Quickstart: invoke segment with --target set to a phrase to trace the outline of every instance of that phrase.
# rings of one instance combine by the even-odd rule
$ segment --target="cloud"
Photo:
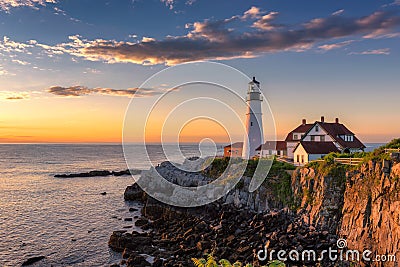
[[[153,38],[149,37],[143,37],[141,42],[144,43],[148,42],[152,42],[157,41]]]
[[[243,19],[252,18],[259,18],[263,12],[258,7],[252,6],[249,10],[245,11],[242,17]]]
[[[20,7],[25,7],[23,6],[34,8],[38,8],[38,6],[44,6],[48,3],[56,3],[56,0],[0,0],[0,9],[9,13],[10,9]]]
[[[368,50],[360,52],[351,52],[350,55],[390,55],[390,49],[388,48],[384,48],[382,49]]]
[[[322,42],[329,42],[338,38],[347,38],[360,35],[364,37],[373,33],[397,34],[390,32],[400,25],[400,15],[393,11],[378,11],[363,17],[351,17],[332,15],[322,18],[317,18],[295,25],[284,25],[275,23],[278,12],[265,12],[256,7],[252,7],[241,14],[224,19],[198,21],[186,24],[187,33],[179,36],[167,36],[163,39],[156,40],[146,36],[140,41],[135,42],[100,39],[88,40],[79,35],[70,36],[69,41],[53,45],[43,44],[33,40],[23,43],[13,42],[6,36],[0,44],[0,49],[30,53],[34,48],[38,48],[50,57],[61,55],[69,55],[76,59],[80,58],[90,61],[97,61],[109,63],[130,63],[146,65],[162,64],[171,65],[185,62],[207,60],[224,60],[240,58],[251,58],[260,56],[266,53],[275,53],[285,51],[294,51],[299,52],[308,50],[319,44],[319,48],[323,50],[330,50],[348,45],[348,43],[327,44],[323,45]]]
[[[7,97],[6,100],[19,100],[26,99],[24,97],[20,96],[14,96],[12,97]]]
[[[17,63],[17,64],[25,66],[26,65],[30,65],[30,63],[25,61],[14,59],[13,58],[12,62]]]
[[[354,42],[354,40],[350,40],[341,42],[337,43],[329,44],[322,45],[317,48],[319,48],[323,50],[327,51],[344,47]]]
[[[379,29],[363,36],[363,38],[368,39],[382,39],[395,38],[400,37],[400,32],[390,32],[390,30],[388,29]]]
[[[0,38],[0,51],[7,53],[24,53],[29,54],[28,49],[33,47],[33,44],[17,42],[12,40],[8,37],[4,35],[2,41]]]
[[[282,26],[276,29],[269,28],[267,23],[271,23],[277,14],[273,12],[263,16],[259,21],[259,26],[256,30],[242,32],[236,31],[231,27],[232,23],[240,21],[241,16],[235,16],[223,20],[195,22],[187,26],[192,29],[187,35],[171,37],[156,41],[133,43],[111,40],[87,40],[77,36],[72,38],[73,42],[59,46],[72,55],[94,61],[104,61],[109,63],[128,62],[147,65],[152,64],[163,64],[172,65],[184,62],[203,60],[214,60],[255,57],[267,53],[286,51],[303,51],[309,49],[316,43],[337,38],[369,33],[380,30],[388,30],[400,25],[400,17],[392,12],[378,11],[367,16],[359,18],[350,18],[342,16],[332,16],[314,19],[299,26]]]
[[[345,10],[343,9],[339,9],[341,10],[338,10],[332,13],[332,16],[337,16],[343,14]]]
[[[278,26],[271,23],[276,17],[279,13],[277,12],[271,12],[267,14],[262,16],[261,19],[258,20],[253,23],[252,27],[263,30],[268,31],[276,29]]]
[[[0,91],[0,101],[3,100],[4,102],[4,100],[8,101],[7,100],[11,101],[29,99],[30,97],[30,92],[24,92],[6,91]]]
[[[190,6],[194,4],[197,0],[187,0],[185,4]]]
[[[165,4],[168,8],[172,10],[174,8],[175,0],[160,0],[161,2]]]
[[[69,15],[68,15],[66,11],[61,9],[57,7],[54,7],[54,14],[57,15],[61,15],[67,18],[71,21],[76,22],[82,22],[82,21]]]
[[[47,92],[58,96],[69,97],[75,97],[87,95],[92,94],[111,95],[115,96],[136,97],[140,97],[153,96],[161,93],[161,91],[159,90],[147,88],[135,88],[121,89],[103,88],[97,87],[99,88],[90,88],[83,86],[78,85],[76,86],[65,87],[57,86],[53,86],[48,89],[47,88]]]
[[[0,67],[0,76],[13,76],[16,74],[12,73],[11,73],[5,69],[4,68],[1,64]]]

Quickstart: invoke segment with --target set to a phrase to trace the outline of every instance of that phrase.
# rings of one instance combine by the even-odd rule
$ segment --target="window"
[[[311,136],[311,141],[315,141],[315,136]]]
[[[321,142],[325,142],[325,136],[320,136],[320,140]]]
[[[304,163],[304,155],[301,155],[302,163]]]
[[[320,126],[316,125],[315,130],[317,132],[319,132],[319,127]]]
[[[269,150],[269,155],[272,155],[272,150]]]
[[[297,162],[300,162],[300,157],[301,156],[297,155]]]
[[[296,140],[298,140],[299,139],[297,134],[294,134],[294,135],[293,139]]]

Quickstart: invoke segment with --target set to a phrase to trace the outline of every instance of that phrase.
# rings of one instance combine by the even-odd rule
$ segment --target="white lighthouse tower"
[[[242,153],[242,157],[246,159],[250,159],[256,155],[256,150],[260,145],[264,143],[263,133],[262,116],[261,105],[263,100],[260,89],[260,83],[253,76],[253,80],[249,84],[246,102],[247,102],[246,125],[247,136],[245,136],[243,148]]]

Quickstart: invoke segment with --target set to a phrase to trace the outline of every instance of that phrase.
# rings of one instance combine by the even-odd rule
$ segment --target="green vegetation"
[[[335,158],[361,158],[363,159],[360,164],[374,160],[372,161],[390,160],[390,153],[385,153],[385,149],[400,149],[400,138],[393,140],[387,144],[378,148],[371,152],[360,152],[348,154],[344,153],[345,154],[337,153],[333,152],[327,155],[323,158],[324,162],[312,162],[307,165],[308,167],[312,167],[316,169],[320,169],[322,167],[326,167],[329,165],[335,165]],[[348,166],[347,169],[351,169]]]
[[[378,148],[373,151],[369,153],[364,157],[364,161],[375,160],[375,161],[380,160],[387,159],[385,160],[390,160],[390,155],[389,153],[385,153],[385,149],[399,149],[400,147],[400,138],[393,140],[387,144]]]
[[[213,178],[217,178],[221,176],[228,166],[231,159],[231,164],[239,163],[244,160],[240,158],[231,158],[225,157],[223,158],[218,158],[214,159],[210,166],[203,171],[203,174],[209,177]],[[274,158],[271,168],[269,172],[268,177],[272,177],[276,176],[280,174],[283,169],[283,171],[290,170],[294,170],[297,168],[291,164],[286,163],[278,161]],[[247,161],[247,165],[244,174],[244,176],[252,177],[254,174],[258,164],[259,160],[257,159],[252,159]]]
[[[291,176],[287,171],[292,171],[297,168],[291,164],[286,163],[278,161],[274,159],[266,179],[263,181],[263,186],[267,188],[269,192],[272,192],[276,199],[285,205],[285,206],[292,207],[294,202],[293,197],[291,186]],[[213,160],[213,161],[207,169],[203,171],[203,174],[216,179],[221,176],[228,166],[230,158],[218,158]],[[253,160],[248,160],[244,176],[253,177],[259,161],[258,159],[251,159]],[[241,189],[244,187],[244,183],[242,179],[237,183],[236,188]],[[237,158],[232,158],[232,163],[239,163],[243,161],[243,159]]]
[[[198,259],[196,258],[192,258],[193,264],[197,267],[253,267],[253,265],[248,263],[249,264],[244,264],[238,261],[232,264],[227,260],[224,259],[217,261],[212,254],[208,254],[207,256],[207,260],[203,258]],[[264,266],[259,266],[262,267],[283,267],[287,266],[282,262],[277,260],[272,261],[268,262],[268,264]]]

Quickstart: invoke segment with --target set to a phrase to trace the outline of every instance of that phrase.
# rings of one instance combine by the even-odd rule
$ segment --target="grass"
[[[274,159],[268,174],[266,178],[263,183],[263,186],[267,188],[276,198],[280,202],[284,205],[289,207],[293,207],[293,195],[291,185],[291,177],[287,171],[296,169],[296,167],[290,164],[283,162],[278,161]],[[209,177],[216,179],[221,176],[227,167],[228,167],[230,158],[218,158],[213,160],[209,167],[204,170],[203,174]],[[244,176],[253,177],[259,161],[258,159],[251,159],[253,160],[248,160]],[[236,188],[241,189],[244,187],[244,183],[242,179],[237,183]],[[244,160],[237,158],[232,158],[232,163],[238,163]]]

